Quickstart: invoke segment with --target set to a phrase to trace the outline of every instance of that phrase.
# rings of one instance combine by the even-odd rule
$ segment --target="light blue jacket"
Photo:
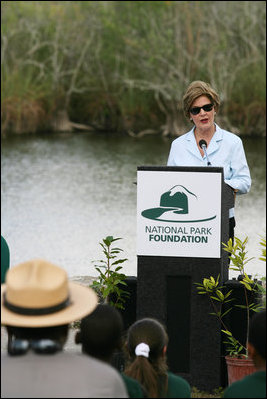
[[[222,129],[215,123],[216,129],[207,149],[207,153],[211,166],[222,167],[224,168],[224,182],[233,188],[238,190],[237,194],[244,194],[250,191],[251,183],[251,178],[243,146],[242,141],[237,135]],[[207,162],[206,155],[202,158],[195,139],[194,132],[194,127],[189,132],[179,137],[172,142],[167,164],[169,166],[207,166]],[[229,216],[233,216],[233,209],[231,209]]]

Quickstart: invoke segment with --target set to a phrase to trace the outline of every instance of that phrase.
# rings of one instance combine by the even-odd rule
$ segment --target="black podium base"
[[[198,295],[195,283],[202,282],[203,278],[212,276],[216,277],[221,271],[221,259],[193,258],[182,258],[138,256],[137,310],[137,319],[145,317],[152,317],[161,321],[167,329],[169,340],[167,355],[169,370],[185,378],[192,386],[196,386],[199,390],[211,391],[223,385],[225,378],[221,375],[224,371],[222,367],[223,358],[220,333],[221,327],[216,317],[209,314],[212,310],[206,296]]]

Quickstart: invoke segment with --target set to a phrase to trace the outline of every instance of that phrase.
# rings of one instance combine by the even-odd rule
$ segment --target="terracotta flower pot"
[[[247,375],[254,373],[256,369],[253,362],[250,358],[238,358],[227,356],[225,356],[226,361],[227,365],[228,375],[228,385],[229,385],[236,381],[241,379]]]

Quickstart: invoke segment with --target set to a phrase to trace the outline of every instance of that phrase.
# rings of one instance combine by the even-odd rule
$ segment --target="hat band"
[[[54,313],[59,311],[65,308],[71,304],[70,298],[68,296],[66,300],[65,300],[57,305],[49,307],[39,308],[27,308],[14,305],[7,301],[6,297],[6,293],[4,293],[3,298],[4,299],[3,304],[6,308],[13,312],[23,315],[31,315],[29,316],[44,315]]]

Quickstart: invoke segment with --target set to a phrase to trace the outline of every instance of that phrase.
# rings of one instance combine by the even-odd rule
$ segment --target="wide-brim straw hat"
[[[93,289],[68,280],[66,271],[60,267],[44,260],[35,259],[20,264],[9,269],[6,276],[6,283],[1,285],[1,324],[20,327],[45,327],[62,325],[67,324],[80,319],[91,313],[96,308],[98,301],[97,296]]]

